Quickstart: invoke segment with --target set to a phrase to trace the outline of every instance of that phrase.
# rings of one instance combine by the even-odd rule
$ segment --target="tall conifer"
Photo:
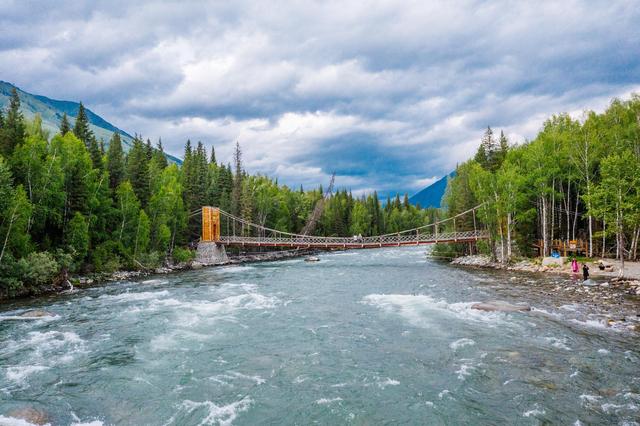
[[[109,185],[111,189],[115,190],[124,179],[125,175],[125,161],[120,135],[116,132],[114,132],[110,141],[107,153],[107,169],[109,173]]]
[[[8,157],[10,156],[17,145],[23,142],[25,135],[25,129],[26,129],[23,116],[20,110],[20,100],[16,89],[13,88],[7,113],[4,122],[2,132],[0,132],[0,153]]]
[[[90,128],[89,121],[85,108],[81,102],[80,102],[76,119],[73,131],[77,138],[83,142],[87,148],[90,148],[91,140],[93,133]]]
[[[71,129],[67,114],[64,112],[62,117],[59,128],[60,132],[60,134],[64,136],[67,132],[71,131]]]

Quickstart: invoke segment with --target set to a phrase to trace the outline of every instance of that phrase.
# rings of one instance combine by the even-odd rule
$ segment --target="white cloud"
[[[548,115],[565,111],[577,116],[585,109],[603,109],[611,98],[639,89],[640,59],[634,54],[640,41],[640,9],[635,1],[595,2],[582,1],[522,3],[502,1],[384,1],[373,3],[334,1],[312,2],[191,2],[65,1],[48,3],[25,1],[0,3],[0,79],[10,81],[28,91],[60,99],[83,100],[90,108],[121,128],[155,139],[160,136],[169,152],[180,155],[186,139],[214,144],[219,158],[228,161],[236,140],[242,144],[248,170],[277,176],[293,186],[325,184],[333,168],[339,169],[338,184],[352,187],[357,194],[369,189],[413,192],[471,156],[486,125],[503,129],[515,143],[534,136]]]

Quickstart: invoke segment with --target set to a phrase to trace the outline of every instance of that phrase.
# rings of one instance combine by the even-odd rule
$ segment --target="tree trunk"
[[[9,221],[7,232],[5,236],[4,243],[1,251],[0,252],[0,262],[1,264],[6,249],[11,231],[12,226],[15,221],[16,217],[16,215],[19,204],[16,202],[11,218]]]
[[[587,200],[588,221],[589,243],[589,257],[593,257],[593,222],[590,207],[591,203],[589,199],[590,193],[590,185],[588,173],[586,178],[587,194]]]
[[[620,268],[618,276],[621,278],[624,276],[625,261],[624,250],[624,246],[625,242],[624,241],[625,237],[624,239],[623,225],[621,220],[620,222],[620,226],[618,236],[618,245],[620,253]]]
[[[567,226],[566,234],[567,236],[567,243],[570,239],[570,187],[571,182],[569,179],[568,183],[567,190],[565,197],[566,202],[565,203],[566,212]]]
[[[578,214],[579,200],[580,200],[579,195],[579,191],[578,191],[576,196],[576,200],[574,218],[572,230],[572,239],[576,241],[576,226],[578,218]]]
[[[606,243],[606,222],[607,221],[603,220],[603,228],[602,247],[602,255],[603,259],[605,257]]]
[[[624,274],[625,259],[624,252],[625,245],[624,236],[624,218],[622,210],[622,194],[620,190],[618,192],[617,217],[617,234],[618,236],[617,241],[619,257],[621,263],[620,270],[618,276],[623,278]]]
[[[547,224],[547,199],[543,196],[541,197],[542,205],[542,223],[543,245],[543,257],[549,256],[549,246]]]
[[[554,238],[555,218],[555,179],[554,177],[552,184],[551,205],[551,218],[550,237],[550,241],[552,242]]]
[[[630,250],[629,257],[630,260],[637,260],[637,252],[638,244],[640,237],[640,227],[637,226],[634,232],[633,236],[632,249]]]
[[[511,231],[511,227],[512,219],[511,221],[512,214],[510,211],[507,216],[507,260],[511,261],[512,252]]]

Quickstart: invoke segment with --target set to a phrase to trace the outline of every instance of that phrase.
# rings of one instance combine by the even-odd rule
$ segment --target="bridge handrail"
[[[310,244],[365,245],[371,245],[395,243],[421,242],[445,240],[449,241],[458,239],[483,238],[489,233],[485,230],[476,230],[472,231],[466,231],[425,234],[408,235],[388,234],[379,236],[358,238],[348,237],[301,236],[297,238],[273,237],[231,236],[222,236],[220,241],[235,243],[282,243],[306,245]]]

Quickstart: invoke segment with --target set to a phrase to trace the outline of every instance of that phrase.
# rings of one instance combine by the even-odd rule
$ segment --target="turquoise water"
[[[133,425],[268,424],[637,424],[640,414],[640,354],[637,335],[606,329],[577,303],[554,302],[545,292],[562,278],[511,275],[497,272],[465,270],[426,259],[422,248],[396,248],[320,255],[322,262],[308,263],[300,259],[252,265],[205,269],[133,282],[121,282],[68,295],[0,306],[0,316],[14,316],[27,309],[44,309],[56,314],[56,318],[31,321],[0,320],[0,424],[22,424],[8,415],[14,409],[33,407],[47,414],[52,424],[129,424]],[[532,303],[532,313],[491,313],[469,309],[473,302],[497,299]]]

